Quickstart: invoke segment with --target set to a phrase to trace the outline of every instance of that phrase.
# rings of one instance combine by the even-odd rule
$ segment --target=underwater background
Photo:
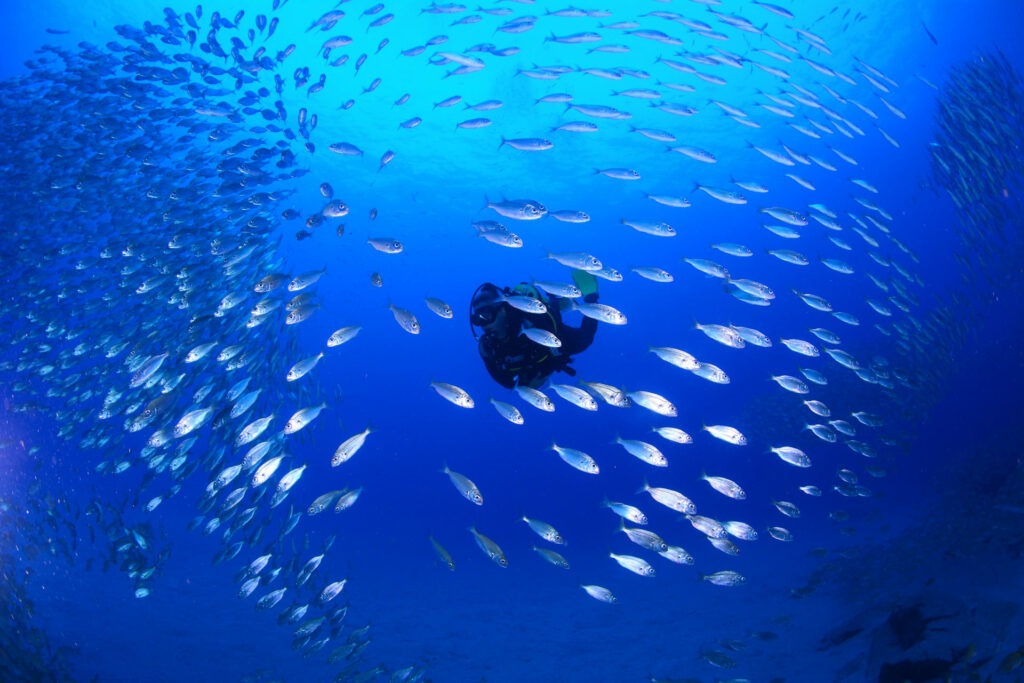
[[[7,8],[2,53],[0,378],[0,679],[7,681],[1012,681],[1024,679],[1024,481],[1019,434],[1024,296],[1021,274],[1024,7],[1016,2],[759,2],[748,0],[457,3],[279,0],[212,5],[40,0]],[[597,271],[599,299],[626,319],[577,303],[561,313],[567,327],[603,313],[592,345],[540,387],[555,408],[543,411],[487,374],[469,318],[478,285],[569,284],[580,264]],[[558,456],[552,444],[589,454],[600,472],[585,473]]]

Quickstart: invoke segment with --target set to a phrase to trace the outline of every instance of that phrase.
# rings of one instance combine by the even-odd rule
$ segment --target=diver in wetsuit
[[[572,356],[588,348],[592,342],[597,328],[597,321],[585,316],[579,328],[567,327],[562,320],[561,310],[570,306],[570,300],[554,295],[546,297],[530,284],[522,283],[511,289],[500,289],[489,282],[477,288],[472,300],[470,318],[474,334],[478,341],[478,349],[488,371],[497,382],[505,387],[524,386],[537,388],[553,373],[559,371],[573,376],[577,373],[571,366]],[[574,271],[573,277],[586,302],[593,303],[598,299],[596,279],[590,274],[583,271]],[[507,302],[507,297],[528,297],[545,304],[545,313],[530,313],[523,310],[523,299],[515,300],[521,307],[516,307]],[[544,332],[551,333],[561,345],[556,346]]]

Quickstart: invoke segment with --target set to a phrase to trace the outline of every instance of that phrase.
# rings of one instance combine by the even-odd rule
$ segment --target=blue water
[[[14,8],[1,27],[3,97],[12,115],[3,133],[3,343],[0,353],[0,575],[6,596],[0,667],[3,680],[208,681],[432,680],[436,681],[885,680],[886,664],[939,660],[952,680],[1013,680],[1024,627],[1021,613],[1022,477],[1017,441],[1024,294],[1020,286],[1020,127],[1008,135],[1006,191],[975,200],[1011,215],[1005,237],[966,226],[932,166],[940,99],[950,95],[953,71],[999,49],[1018,71],[1024,58],[1016,33],[1024,14],[1016,2],[785,4],[793,19],[740,0],[724,0],[715,11],[744,17],[797,52],[730,25],[692,0],[577,5],[611,17],[553,17],[562,4],[497,3],[512,14],[420,12],[429,4],[346,2],[334,28],[306,30],[332,3],[169,5],[184,27],[177,39],[160,41],[165,6],[151,3],[67,3],[51,0]],[[663,417],[638,406],[581,411],[545,387],[557,410],[541,413],[487,375],[468,324],[471,294],[482,282],[569,281],[570,271],[547,255],[584,250],[622,272],[622,282],[599,279],[600,301],[625,313],[627,325],[600,324],[594,341],[555,382],[595,381],[666,396],[679,416]],[[118,25],[141,29],[172,71],[188,54],[229,70],[238,60],[202,50],[214,11],[229,20],[240,28],[220,27],[217,41],[228,51],[263,14],[281,22],[265,43],[270,60],[292,43],[295,51],[271,68],[211,74],[208,97],[139,72],[135,43]],[[281,469],[260,488],[245,471],[206,507],[208,483],[249,449],[232,445],[243,425],[273,412],[269,438],[297,409],[327,404],[309,427],[285,438]],[[225,408],[227,390],[245,375],[262,391],[252,411],[223,427],[201,426],[177,476],[168,466],[183,438],[149,451],[145,440],[198,407]],[[733,557],[714,548],[682,517],[638,491],[644,481],[686,493],[705,517],[749,522],[760,534]],[[303,323],[285,325],[283,286],[269,296],[283,306],[248,330],[254,283],[273,271],[293,275],[321,269],[316,309]],[[162,381],[184,376],[165,414],[136,433],[124,427],[159,391],[132,387],[129,360],[167,352]],[[693,554],[693,565],[677,565],[629,542],[604,499],[639,505],[663,540]],[[811,436],[805,399],[823,400],[877,454],[873,459]],[[711,260],[775,291],[769,306],[745,304],[682,258]],[[842,349],[877,371],[871,383],[828,357],[798,356],[779,339],[802,338],[824,349],[812,326],[838,333]],[[507,220],[485,206],[505,197],[587,212],[586,223]],[[764,230],[766,206],[825,216],[812,202],[836,213],[840,232],[811,219],[791,241]],[[727,371],[730,383],[716,385],[657,359],[650,346],[675,346]],[[772,339],[772,348],[727,348],[695,330],[694,322],[753,327]],[[320,494],[363,487],[352,509],[289,520]],[[253,518],[226,538],[237,511],[212,533],[201,532],[236,486]],[[555,93],[630,112],[630,120],[593,118],[539,98]],[[673,152],[633,129],[655,128],[716,156],[710,165]],[[71,55],[110,56],[86,79],[71,78],[43,44]],[[478,236],[472,222],[497,219],[523,239],[522,249],[503,248]],[[829,382],[797,397],[769,379],[810,367]],[[910,645],[901,647],[892,616],[915,606],[931,618]],[[669,468],[655,468],[625,453],[615,437],[650,441],[668,457]],[[240,599],[247,565],[268,552],[277,577]],[[550,449],[552,443],[583,450],[600,464],[597,477],[573,470]],[[658,88],[665,100],[697,110],[677,117],[617,91]],[[428,60],[442,52],[482,59],[483,70],[458,76]],[[479,508],[461,497],[441,471],[445,465],[471,478],[485,497]],[[628,19],[683,40],[671,46],[603,25]],[[303,228],[326,203],[319,186],[328,182],[349,213]],[[317,50],[329,36],[352,36],[344,65],[329,66]],[[819,295],[860,321],[856,327],[807,305],[793,290]],[[365,446],[345,464],[329,466],[338,443],[370,427]],[[510,566],[501,569],[476,547],[470,525],[501,545]],[[747,499],[731,501],[700,480],[703,472],[739,482]],[[470,411],[442,400],[430,383],[457,384],[476,401]],[[531,532],[522,515],[552,523],[569,544],[554,547]],[[643,556],[658,575],[638,577],[610,560],[609,553]],[[797,445],[813,459],[810,470],[787,466],[768,449]],[[244,344],[249,365],[232,371],[213,357],[230,344]],[[711,438],[704,425],[734,425],[750,442],[739,447]],[[269,506],[281,474],[307,466],[281,506]],[[234,173],[253,146],[276,151],[254,174]],[[678,235],[660,238],[627,227],[621,220],[668,222]],[[308,377],[285,383],[288,367],[321,351],[325,355]],[[672,11],[722,32],[723,41],[652,13]],[[530,153],[501,144],[503,138],[547,138],[554,148]],[[518,405],[526,424],[508,423],[488,404],[489,397]],[[423,329],[411,336],[396,323],[389,305],[412,311]],[[133,96],[101,97],[100,81],[125,77]],[[717,587],[702,578],[725,569],[743,574],[742,586]],[[354,340],[330,349],[324,340],[347,324],[362,326]],[[693,444],[673,444],[651,431],[660,425],[685,429]],[[246,297],[219,322],[208,315],[233,291]],[[768,255],[768,249],[796,249],[811,261],[800,267]],[[666,269],[675,280],[655,283],[630,270],[644,265]],[[334,614],[309,640],[293,635],[303,621]],[[871,495],[840,496],[842,467]],[[581,70],[626,68],[650,74],[610,80]],[[742,193],[742,205],[719,202],[695,185]],[[545,38],[597,31],[600,43],[564,44]],[[201,342],[218,342],[210,357],[190,365],[183,357]],[[401,240],[401,254],[381,253],[366,242],[382,236]],[[309,613],[292,625],[277,623],[286,607],[309,603]],[[725,80],[719,85],[665,66],[665,58]],[[544,563],[533,545],[562,552],[569,571]],[[285,598],[270,611],[253,607],[268,591],[285,586]],[[495,30],[512,17],[538,17],[525,33]],[[594,601],[578,584],[608,587],[617,604]],[[552,130],[568,120],[595,123],[596,134]],[[321,606],[319,591],[347,578],[341,597]],[[769,95],[789,99],[796,118],[771,112]],[[746,244],[753,257],[731,257],[710,244]],[[510,57],[468,49],[482,42],[520,50]],[[666,208],[645,195],[686,197],[689,208]],[[399,54],[440,34],[449,38],[414,57]],[[425,296],[451,304],[452,320],[430,312]],[[186,12],[202,27],[193,47],[184,39]],[[335,155],[328,146],[343,141],[359,146],[363,156]],[[732,120],[715,101],[744,111],[757,128]],[[609,168],[636,169],[637,182],[594,173]],[[304,586],[296,579],[308,559],[325,556]],[[815,139],[787,124],[815,128],[808,118],[833,130]],[[688,59],[739,55],[740,68]],[[261,87],[272,91],[249,109],[237,100]],[[139,283],[166,274],[155,294],[135,293]],[[120,395],[109,420],[97,417],[110,391]],[[788,154],[791,166],[768,159],[749,145]],[[450,572],[430,545],[431,536],[452,555]],[[878,72],[897,84],[885,92],[865,78]],[[878,428],[855,421],[854,410],[881,416]],[[842,259],[853,274],[827,269],[821,258]],[[629,45],[624,53],[587,52],[606,43]],[[775,501],[795,502],[799,518],[783,516]],[[491,112],[466,108],[492,98],[504,104]],[[461,129],[458,121],[491,118],[486,128]],[[283,148],[295,154],[294,166],[274,166]],[[793,541],[772,539],[768,527],[787,528]],[[891,316],[879,315],[865,299],[887,302]],[[764,184],[764,194],[738,188],[733,181]],[[871,273],[895,288],[884,294],[866,276]],[[233,117],[204,115],[222,101]],[[853,79],[824,75],[804,59]],[[1003,170],[974,164],[978,178]],[[749,62],[786,70],[785,80]],[[268,122],[277,98],[286,116]]]

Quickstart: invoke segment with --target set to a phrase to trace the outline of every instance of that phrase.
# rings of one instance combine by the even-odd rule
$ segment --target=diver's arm
[[[576,355],[589,347],[593,341],[597,330],[598,322],[592,318],[584,317],[580,327],[576,328],[564,326],[560,329],[558,336],[563,345],[559,349],[563,355]]]

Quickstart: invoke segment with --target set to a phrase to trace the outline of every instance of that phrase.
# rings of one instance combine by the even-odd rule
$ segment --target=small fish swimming
[[[627,452],[644,462],[657,467],[668,467],[668,460],[659,449],[651,444],[641,441],[616,437],[615,442],[622,446]]]
[[[587,317],[613,325],[624,325],[628,322],[626,316],[620,311],[606,304],[585,302],[579,303],[574,300],[570,300],[570,304],[571,310],[578,311]]]
[[[318,405],[301,409],[293,414],[287,422],[283,430],[283,434],[292,434],[301,430],[318,417],[327,404],[325,402]]]
[[[810,357],[818,357],[820,354],[818,348],[809,342],[798,339],[789,339],[783,338],[779,341],[790,350],[799,354]]]
[[[299,480],[307,467],[306,465],[302,465],[291,470],[281,477],[278,483],[276,490],[281,493],[288,492]]]
[[[694,327],[715,341],[726,346],[739,349],[744,348],[746,343],[741,335],[733,328],[729,326],[714,324],[705,324],[695,323]]]
[[[504,568],[508,568],[508,562],[504,553],[500,547],[491,539],[477,531],[472,525],[469,529],[481,551],[500,567]]]
[[[547,211],[543,204],[536,201],[527,199],[505,200],[495,203],[487,199],[485,203],[487,208],[491,209],[503,216],[510,219],[526,221],[537,220],[546,215]]]
[[[317,270],[301,274],[295,277],[288,283],[287,288],[289,292],[297,292],[302,290],[311,286],[320,280],[326,272],[326,268]]]
[[[396,306],[393,304],[389,304],[389,308],[393,315],[395,320],[404,331],[415,335],[420,333],[420,325],[418,320],[414,314],[407,310]]]
[[[565,569],[569,569],[570,567],[569,563],[562,555],[555,551],[550,549],[537,547],[535,545],[530,547],[541,556],[546,561],[555,566]]]
[[[325,353],[321,352],[315,355],[298,362],[289,369],[286,375],[286,381],[291,382],[298,380],[310,372],[318,363],[323,357]]]
[[[610,552],[609,556],[624,568],[640,576],[651,577],[655,577],[655,570],[647,561],[639,557],[627,555],[619,555]]]
[[[431,535],[428,537],[434,550],[442,564],[450,570],[448,571],[455,571],[455,564],[449,552]]]
[[[450,319],[454,317],[454,312],[448,304],[442,300],[435,297],[426,297],[425,302],[430,310],[440,317],[446,319]]]
[[[701,272],[707,275],[728,280],[729,278],[729,271],[723,266],[710,260],[697,258],[683,258],[682,260]]]
[[[601,586],[580,584],[580,587],[590,596],[599,601],[611,604],[614,604],[617,600],[613,593],[609,590]]]
[[[516,406],[490,397],[489,401],[495,408],[499,414],[513,424],[521,425],[525,423],[525,420],[521,413]]]
[[[372,433],[372,429],[368,426],[364,431],[348,438],[339,445],[334,454],[331,461],[331,466],[336,467],[350,459],[363,446],[368,435]]]
[[[723,527],[729,535],[741,540],[752,541],[757,540],[758,534],[756,530],[748,524],[740,521],[727,521],[722,523]]]
[[[401,253],[404,249],[403,243],[393,238],[379,237],[381,238],[371,238],[367,239],[367,243],[377,251],[388,254],[396,254]]]
[[[652,427],[651,430],[658,434],[667,440],[681,444],[689,444],[693,443],[693,437],[681,429],[673,427]]]
[[[472,398],[464,389],[448,383],[443,382],[433,381],[430,384],[440,396],[457,406],[464,408],[473,408],[475,404]]]
[[[647,349],[663,360],[671,364],[684,370],[692,371],[697,369],[701,363],[692,355],[687,352],[671,347],[656,347],[652,346]]]
[[[714,383],[721,384],[726,384],[730,383],[730,379],[726,373],[719,367],[711,363],[701,362],[697,368],[691,372],[696,375]]]
[[[580,471],[589,474],[599,474],[599,467],[592,457],[581,451],[574,449],[561,447],[553,443],[551,449],[555,451],[563,461]]]
[[[724,477],[714,476],[710,476],[702,472],[701,479],[708,482],[713,488],[724,496],[738,500],[745,500],[746,494],[742,488],[735,482]]]
[[[687,497],[681,493],[672,489],[657,487],[651,487],[645,480],[640,490],[648,493],[657,502],[671,509],[684,514],[695,514],[696,510],[695,504]]]
[[[563,253],[548,253],[547,258],[552,259],[567,267],[591,272],[600,270],[603,266],[602,262],[595,257],[585,252],[565,252]]]
[[[355,325],[340,328],[333,333],[327,340],[327,347],[333,347],[338,346],[347,342],[354,338],[362,330],[361,326]]]
[[[727,443],[734,445],[747,445],[747,439],[740,431],[733,427],[725,425],[704,425],[702,430],[706,431],[714,437]]]
[[[338,498],[334,508],[334,513],[339,513],[352,507],[361,495],[363,488],[359,487],[355,489],[343,491],[341,495]]]
[[[555,404],[544,393],[537,389],[520,385],[515,386],[516,393],[530,404],[539,409],[546,412],[553,412],[555,409]]]
[[[564,399],[573,404],[585,410],[592,411],[598,410],[598,405],[594,399],[585,391],[581,388],[570,385],[551,383],[548,385]]]
[[[797,467],[806,468],[811,466],[811,460],[803,451],[797,448],[789,446],[783,446],[781,447],[773,447],[769,450],[774,453],[781,459],[786,462]]]
[[[285,456],[279,455],[261,464],[252,477],[251,484],[254,488],[260,486],[268,480],[278,469]]]
[[[630,541],[640,546],[656,552],[662,552],[668,548],[663,539],[655,533],[645,529],[631,528],[625,526],[624,521],[620,519],[619,530],[626,534]]]
[[[769,378],[777,383],[784,389],[791,392],[799,394],[805,394],[810,391],[806,384],[797,378],[789,375],[773,375]]]
[[[311,515],[315,515],[320,513],[332,506],[334,502],[343,492],[343,490],[330,491],[319,496],[311,503],[307,510],[307,514]]]
[[[555,528],[548,523],[523,515],[521,519],[539,536],[545,540],[555,544],[564,545],[565,541]]]
[[[669,400],[663,396],[650,391],[638,390],[637,391],[627,392],[626,397],[631,401],[655,413],[668,417],[676,417],[678,413],[676,406]]]
[[[273,414],[257,419],[244,427],[235,440],[236,447],[244,445],[253,441],[261,435],[266,429],[274,418]]]
[[[610,501],[606,498],[603,503],[603,506],[608,508],[625,520],[631,521],[635,524],[644,525],[648,525],[648,518],[643,512],[634,506],[625,503]]]
[[[478,506],[483,505],[483,497],[479,489],[470,479],[459,473],[452,470],[445,464],[441,471],[448,476],[453,485],[460,494],[468,500]]]

